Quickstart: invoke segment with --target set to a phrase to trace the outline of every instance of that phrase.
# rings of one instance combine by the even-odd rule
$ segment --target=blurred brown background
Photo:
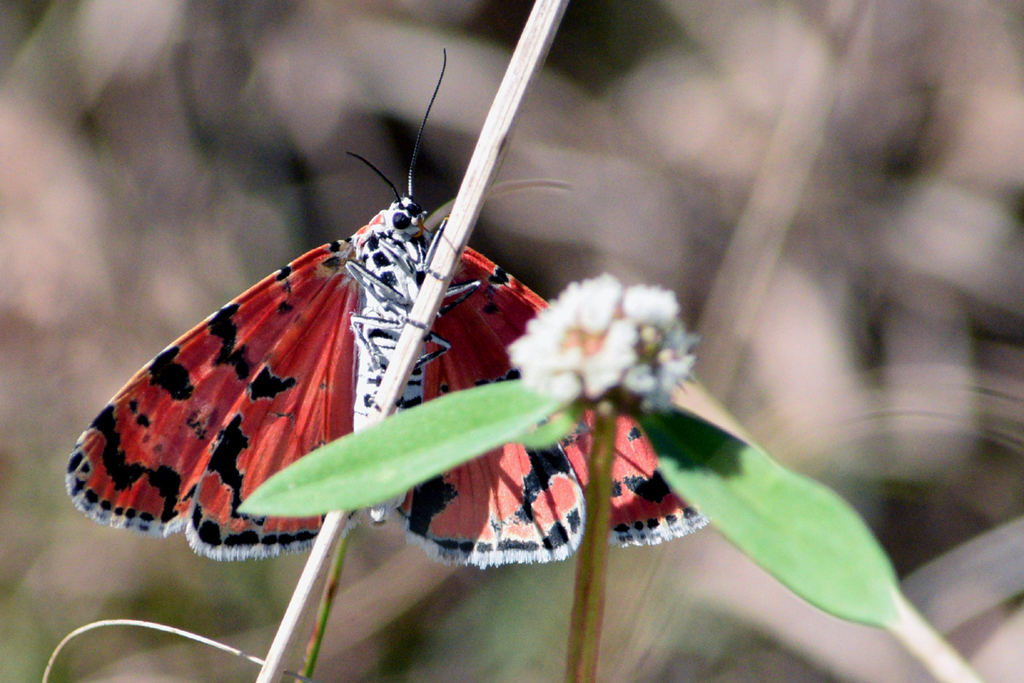
[[[661,284],[679,292],[688,323],[703,333],[699,376],[782,461],[833,486],[859,508],[891,554],[912,599],[993,682],[1024,680],[1024,463],[1022,457],[1024,374],[1024,2],[922,0],[763,2],[754,0],[594,0],[571,5],[546,68],[526,105],[499,179],[553,179],[571,184],[571,191],[532,190],[492,200],[486,208],[473,244],[546,297],[571,280],[610,271],[629,281]],[[134,616],[197,631],[263,654],[304,558],[223,564],[193,556],[180,535],[160,541],[99,527],[73,509],[64,491],[65,460],[77,436],[119,386],[168,342],[259,278],[311,247],[350,234],[390,201],[388,188],[344,150],[366,155],[401,185],[417,128],[447,48],[449,68],[425,136],[417,177],[417,200],[434,208],[453,195],[530,3],[506,0],[293,1],[96,0],[0,2],[0,609],[0,681],[36,680],[58,638],[93,619]],[[614,550],[601,674],[608,681],[926,681],[926,676],[885,634],[835,621],[794,600],[711,531],[658,548]],[[356,531],[318,676],[323,681],[549,681],[561,678],[573,564],[481,570],[433,565],[394,526]],[[112,628],[77,639],[60,659],[54,681],[248,681],[254,667],[174,637]]]

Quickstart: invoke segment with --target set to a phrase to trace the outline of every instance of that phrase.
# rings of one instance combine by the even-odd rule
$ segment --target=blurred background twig
[[[498,181],[546,178],[567,182],[572,192],[520,192],[488,203],[472,244],[546,297],[572,280],[609,270],[627,281],[657,283],[677,290],[689,321],[734,358],[718,394],[775,457],[839,489],[866,517],[909,582],[907,592],[991,682],[1018,680],[1024,663],[1019,516],[1024,512],[1024,251],[1021,244],[1024,209],[1024,6],[1017,2],[669,0],[571,3],[543,74],[526,104]],[[309,248],[352,233],[390,200],[388,189],[343,151],[355,150],[398,179],[404,175],[422,108],[443,45],[450,64],[418,166],[417,200],[431,208],[452,197],[530,4],[522,2],[424,0],[220,4],[180,0],[49,2],[0,2],[0,514],[5,527],[0,554],[0,680],[34,680],[59,637],[94,618],[154,619],[260,652],[269,638],[303,558],[226,565],[195,557],[180,537],[158,541],[96,526],[73,510],[64,493],[63,470],[74,439],[119,386],[169,341],[262,276]],[[612,550],[602,670],[608,681],[925,681],[927,676],[886,635],[826,618],[792,598],[710,531],[656,548]],[[318,674],[325,680],[556,680],[561,675],[572,578],[571,563],[481,571],[435,566],[388,526],[356,531]],[[55,680],[251,681],[249,666],[151,633],[91,633],[61,657]],[[734,314],[706,304],[759,187],[781,231],[771,247],[773,265],[756,298],[743,297],[746,333],[733,342]],[[784,128],[815,141],[796,189],[769,162]],[[786,120],[799,74],[809,74],[814,127]],[[698,364],[698,374],[713,387],[719,374]]]

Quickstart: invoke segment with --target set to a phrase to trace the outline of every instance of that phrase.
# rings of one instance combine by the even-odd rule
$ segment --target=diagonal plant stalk
[[[370,416],[370,425],[379,422],[392,411],[407,382],[422,346],[423,329],[429,329],[440,307],[455,269],[456,262],[467,243],[480,211],[486,190],[494,178],[507,145],[516,116],[527,91],[544,61],[569,0],[537,0],[532,10],[485,122],[459,191],[450,217],[431,264],[431,272],[437,275],[426,279],[395,349],[394,354],[378,390],[376,407]],[[340,511],[327,514],[256,683],[276,683],[280,680],[286,655],[295,641],[302,618],[313,605],[312,596],[325,573],[331,550],[344,530],[346,514]]]
[[[566,679],[566,683],[592,683],[596,680],[599,646],[604,607],[608,551],[608,533],[612,491],[611,468],[615,453],[616,417],[610,410],[603,410],[600,405],[596,412],[592,450],[589,461],[589,480],[585,492],[587,516],[583,539],[577,554],[575,593],[570,625]]]
[[[898,611],[898,619],[886,626],[887,629],[913,657],[917,659],[932,675],[939,683],[985,683],[981,677],[955,648],[924,619],[902,593],[897,592],[893,597]]]

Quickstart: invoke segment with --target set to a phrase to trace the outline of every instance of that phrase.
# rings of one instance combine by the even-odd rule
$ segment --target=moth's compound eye
[[[412,221],[412,220],[409,214],[403,211],[395,213],[392,218],[392,224],[396,230],[403,230],[409,227]]]

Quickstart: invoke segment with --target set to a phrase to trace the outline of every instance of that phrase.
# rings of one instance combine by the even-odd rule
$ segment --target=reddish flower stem
[[[608,535],[612,481],[611,475],[616,429],[616,417],[607,404],[598,407],[594,431],[593,449],[589,463],[589,479],[586,490],[587,519],[583,539],[577,554],[577,566],[575,596],[570,625],[566,679],[567,683],[593,683],[596,679],[601,626],[603,617],[608,549]]]

